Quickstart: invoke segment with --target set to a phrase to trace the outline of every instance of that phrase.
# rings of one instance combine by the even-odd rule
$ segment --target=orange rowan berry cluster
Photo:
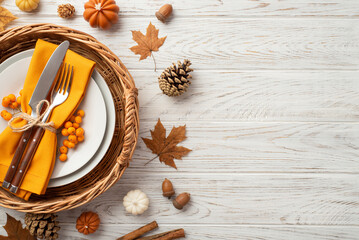
[[[12,114],[7,111],[8,110],[4,110],[2,111],[1,112],[1,116],[4,120],[8,121],[12,118]]]
[[[20,92],[20,96],[16,98],[17,97],[13,94],[10,94],[2,99],[2,106],[6,108],[17,109],[18,109],[21,104],[22,89]],[[4,111],[1,111],[1,116],[4,120],[8,121],[12,118],[12,114],[6,110],[2,110]]]
[[[84,133],[85,135],[84,129],[80,127],[80,125],[82,123],[82,119],[86,113],[82,110],[78,110],[76,114],[76,115],[72,116],[69,121],[65,122],[64,127],[61,132],[62,136],[69,137],[63,141],[63,146],[60,147],[59,150],[61,154],[59,157],[60,162],[61,161],[66,161],[67,157],[68,149],[75,148],[75,147],[79,142],[83,142],[85,138],[84,137]]]

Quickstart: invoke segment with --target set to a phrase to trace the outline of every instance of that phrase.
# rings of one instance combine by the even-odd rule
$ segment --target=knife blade
[[[52,86],[56,76],[62,64],[64,58],[69,47],[69,41],[64,41],[57,47],[49,59],[39,79],[32,96],[29,102],[29,104],[32,109],[32,116],[36,118],[36,112],[35,110],[38,104],[41,100],[46,99]],[[15,153],[2,184],[2,187],[9,188],[12,180],[13,179],[24,152],[26,148],[28,142],[32,134],[32,128],[24,132],[21,137]]]
[[[59,70],[67,51],[69,46],[69,42],[68,41],[64,41],[57,47],[51,56],[46,65],[39,79],[35,89],[31,98],[29,102],[29,104],[32,109],[32,113],[36,112],[35,110],[39,102],[47,97],[58,71]]]

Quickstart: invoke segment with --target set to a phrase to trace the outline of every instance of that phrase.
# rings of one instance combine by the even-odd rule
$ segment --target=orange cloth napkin
[[[21,198],[28,200],[32,193],[40,195],[45,193],[48,183],[52,173],[56,158],[57,138],[56,134],[46,130],[26,174],[18,192],[16,195]],[[74,72],[73,81],[69,97],[64,103],[54,109],[51,115],[50,121],[54,123],[56,129],[62,126],[65,121],[74,113],[84,96],[90,78],[96,63],[77,54],[69,49],[63,61],[74,66]],[[31,60],[23,88],[21,103],[22,111],[31,114],[32,109],[28,104],[42,72],[49,59],[57,46],[48,42],[38,39],[34,53]],[[0,181],[3,181],[14,154],[22,133],[14,133],[8,126],[0,135]],[[13,123],[16,126],[22,126],[25,124],[24,120],[18,120]]]

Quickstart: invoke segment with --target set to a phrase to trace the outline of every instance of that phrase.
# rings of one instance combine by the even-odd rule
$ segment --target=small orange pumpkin
[[[108,29],[110,28],[112,24],[116,23],[118,20],[118,16],[119,8],[114,0],[89,0],[84,6],[85,10],[83,14],[85,20],[89,22],[92,28],[93,27],[99,27],[103,29]]]
[[[93,212],[83,212],[78,218],[76,223],[76,227],[79,232],[84,234],[87,235],[95,232],[98,228],[100,224],[100,220],[99,215]]]

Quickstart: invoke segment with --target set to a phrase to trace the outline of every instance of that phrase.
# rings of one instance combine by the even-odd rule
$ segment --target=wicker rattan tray
[[[116,109],[116,123],[115,130],[110,147],[101,162],[92,171],[82,178],[77,181],[62,187],[52,188],[48,189],[45,195],[38,196],[34,194],[28,202],[16,197],[2,189],[0,191],[0,205],[4,207],[13,209],[24,212],[32,212],[39,213],[56,212],[77,207],[86,203],[92,200],[110,188],[122,175],[129,163],[136,145],[138,136],[139,124],[137,90],[131,75],[116,55],[90,35],[82,32],[65,27],[49,24],[34,24],[13,28],[0,33],[0,63],[15,54],[34,47],[36,42],[39,38],[58,44],[65,40],[71,41],[70,49],[97,63],[96,70],[102,75],[109,87],[113,97]]]

